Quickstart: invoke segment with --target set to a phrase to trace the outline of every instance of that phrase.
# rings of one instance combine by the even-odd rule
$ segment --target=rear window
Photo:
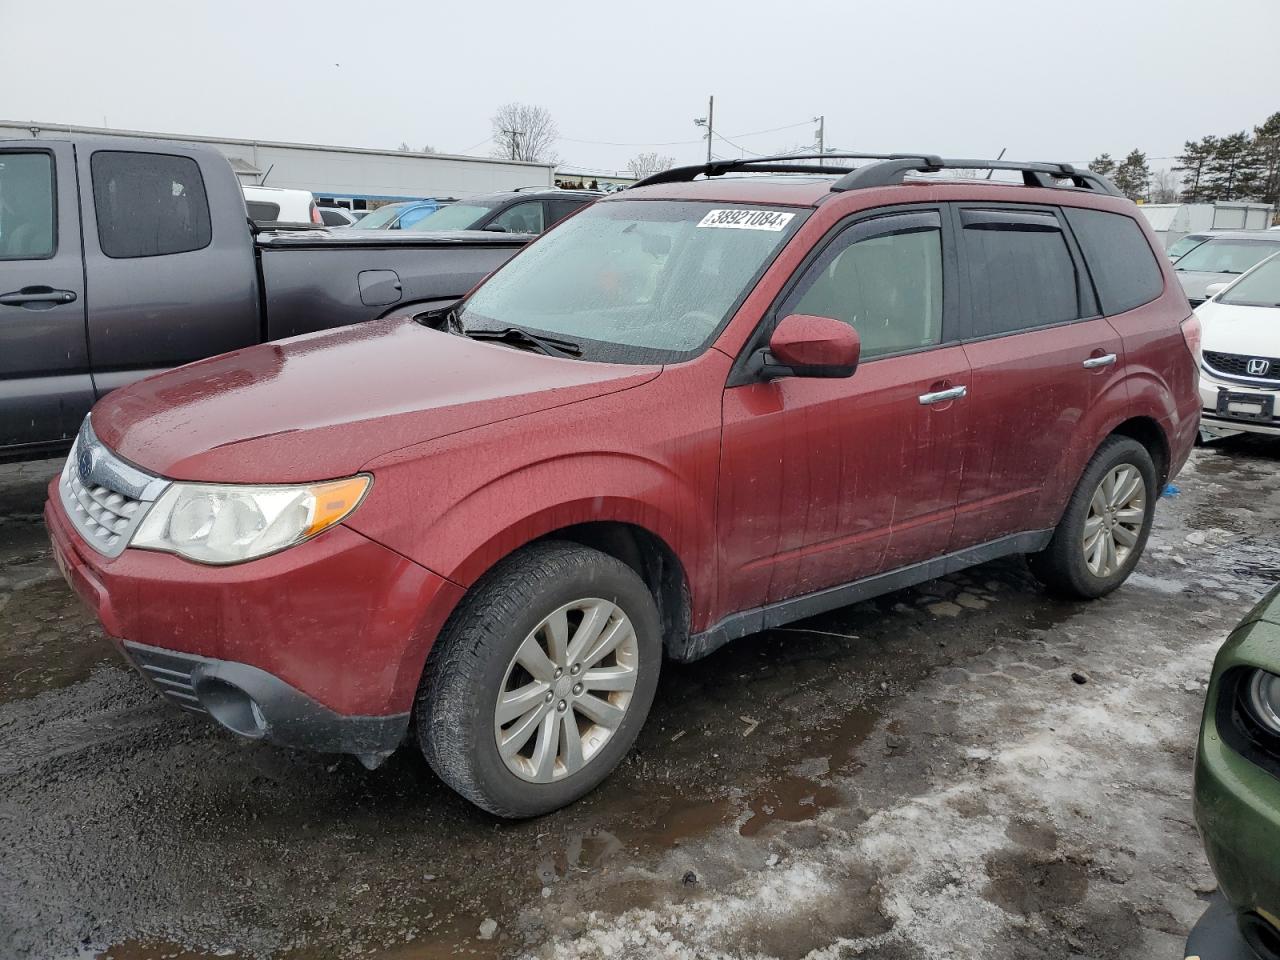
[[[1075,265],[1056,217],[1051,214],[995,211],[962,210],[964,248],[972,298],[972,336],[980,337],[1004,334],[1074,320],[1081,316]]]
[[[1244,273],[1258,263],[1280,250],[1280,237],[1276,241],[1221,238],[1214,238],[1200,245],[1177,261],[1175,269],[1181,272],[1201,272],[1231,275]]]
[[[1078,208],[1065,208],[1064,212],[1080,246],[1096,287],[1104,314],[1111,315],[1121,313],[1151,301],[1160,296],[1164,288],[1163,276],[1157,261],[1139,225],[1128,216],[1102,211]]]
[[[246,205],[249,218],[256,222],[278,222],[280,213],[280,205],[272,202],[247,200]]]
[[[120,259],[149,257],[193,251],[207,246],[211,240],[211,220],[204,184],[197,163],[188,157],[132,151],[99,151],[92,154],[91,167],[99,242],[105,256]]]

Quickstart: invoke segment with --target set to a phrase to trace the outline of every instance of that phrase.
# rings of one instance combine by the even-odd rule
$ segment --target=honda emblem
[[[1248,361],[1246,368],[1249,375],[1260,377],[1266,375],[1270,369],[1271,363],[1269,360],[1261,358],[1253,358]]]

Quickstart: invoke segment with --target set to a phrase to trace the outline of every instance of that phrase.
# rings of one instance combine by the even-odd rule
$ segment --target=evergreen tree
[[[1248,197],[1257,179],[1257,170],[1252,141],[1245,130],[1232,135],[1220,139],[1207,167],[1206,177],[1209,199],[1218,200],[1232,200]]]
[[[1115,162],[1108,153],[1102,153],[1088,165],[1091,171],[1098,174],[1109,177],[1113,176],[1116,170],[1116,166]]]
[[[1184,202],[1196,202],[1206,199],[1206,175],[1210,162],[1217,150],[1218,138],[1211,136],[1207,136],[1198,141],[1185,141],[1183,153],[1177,157],[1177,165],[1172,169],[1177,173],[1182,174],[1183,191],[1182,198]]]
[[[1114,181],[1117,187],[1131,200],[1145,199],[1151,179],[1151,173],[1144,153],[1135,148],[1126,157],[1116,170]]]
[[[1255,127],[1253,140],[1257,180],[1255,196],[1259,199],[1272,204],[1280,204],[1280,112],[1272,114],[1261,126]]]

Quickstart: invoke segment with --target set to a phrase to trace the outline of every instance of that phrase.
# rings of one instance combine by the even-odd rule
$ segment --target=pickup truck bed
[[[63,139],[0,140],[0,459],[38,456],[66,449],[91,405],[109,391],[161,370],[248,345],[365,321],[416,306],[428,309],[459,298],[532,239],[528,236],[485,232],[332,234],[322,230],[253,232],[239,183],[228,161],[212,147],[69,134]]]

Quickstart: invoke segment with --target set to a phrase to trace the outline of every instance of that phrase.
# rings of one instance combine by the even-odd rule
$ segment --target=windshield
[[[1280,307],[1280,255],[1273,256],[1234,284],[1229,290],[1218,296],[1215,302],[1230,305],[1273,307]]]
[[[368,214],[352,225],[352,229],[382,229],[386,227],[404,213],[407,207],[400,204],[388,204]]]
[[[1175,270],[1226,274],[1241,274],[1280,249],[1280,241],[1275,242],[1225,239],[1208,240],[1180,258],[1175,265]]]
[[[1201,235],[1191,234],[1181,238],[1168,248],[1167,254],[1171,260],[1177,260],[1182,257],[1190,251],[1210,239],[1207,235]]]
[[[419,231],[464,230],[473,228],[493,208],[487,205],[455,203],[440,208],[412,225],[409,229]]]
[[[509,262],[466,301],[457,317],[468,329],[500,329],[513,326],[581,343],[584,358],[611,362],[648,363],[687,359],[701,352],[809,212],[765,207],[734,208],[703,202],[626,200],[597,203],[558,227]]]

